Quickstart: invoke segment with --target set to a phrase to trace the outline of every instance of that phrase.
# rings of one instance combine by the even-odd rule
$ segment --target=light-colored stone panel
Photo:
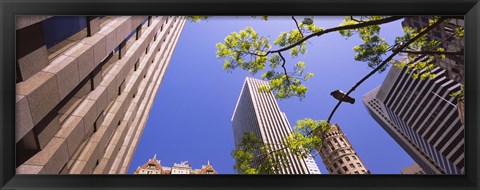
[[[82,141],[82,140],[85,136],[84,125],[82,117],[70,116],[65,122],[62,126],[62,127],[56,135],[56,137],[62,138],[66,139],[68,149],[69,157],[71,157],[78,147]]]
[[[83,170],[85,167],[87,163],[88,162],[84,161],[77,160],[73,166],[70,170],[70,174],[90,174],[88,173],[87,173]]]
[[[68,154],[67,145],[65,139],[59,138],[53,138],[44,149],[28,160],[23,165],[31,165],[44,166],[45,172],[47,174],[55,174],[59,173],[68,160]]]
[[[117,28],[116,26],[117,44],[119,44],[124,40],[125,40],[128,35],[132,32],[131,27],[131,18],[129,17],[123,17],[121,22],[119,23]]]
[[[56,75],[60,95],[60,99],[62,99],[66,96],[78,85],[79,81],[78,64],[75,58],[68,56],[62,55],[57,57],[53,60],[51,64],[43,69],[44,72],[48,72]]]
[[[26,80],[41,70],[48,65],[48,54],[46,46],[44,45],[21,58],[18,59],[18,65],[22,75],[22,77],[24,81]]]
[[[26,27],[43,21],[47,19],[47,16],[16,16],[16,23],[15,21],[16,26],[16,30],[18,30]]]
[[[27,165],[23,164],[16,168],[16,174],[45,174],[45,170],[43,166],[31,165]]]
[[[94,160],[96,160],[99,156],[99,154],[98,143],[96,142],[89,141],[85,147],[84,148],[81,154],[79,155],[78,160],[85,161],[87,161],[87,166],[89,163],[89,161]]]
[[[102,158],[99,162],[99,163],[94,169],[93,174],[104,174],[105,172],[108,161],[109,160],[103,159]]]
[[[106,48],[107,52],[111,52],[112,51],[119,45],[117,42],[116,36],[117,36],[115,29],[115,28],[108,26],[104,26],[98,33],[103,35],[106,36]]]
[[[97,17],[93,19],[90,22],[90,29],[91,35],[93,35],[99,31],[100,29],[100,21],[99,17]]]
[[[55,135],[60,129],[60,124],[58,118],[59,117],[55,117],[40,133],[39,131],[38,137],[38,141],[41,148],[42,149],[44,148]]]
[[[118,89],[116,76],[112,75],[106,74],[103,78],[102,82],[99,85],[99,86],[103,86],[107,88],[107,90],[108,102],[109,102],[115,99],[118,95]]]
[[[94,75],[96,76],[93,76],[93,89],[96,89],[98,87],[102,80],[103,79],[102,74],[103,73],[99,72]]]
[[[30,112],[30,110],[27,99],[26,100],[25,96],[20,95],[16,95],[15,116],[15,142],[17,142],[23,138],[29,131],[31,131],[34,126]]]
[[[39,72],[26,81],[16,84],[16,93],[19,95],[23,95],[27,97],[28,103],[30,108],[30,112],[32,116],[32,120],[35,126],[50,110],[51,110],[57,105],[60,100],[60,94],[59,96],[58,86],[55,75],[45,72]]]
[[[94,61],[95,63],[94,56],[94,50],[93,46],[88,44],[82,43],[77,43],[77,44],[64,52],[63,54],[69,56],[76,58],[78,62],[78,69],[80,80],[83,80],[94,68]]]
[[[108,98],[107,91],[106,87],[102,86],[97,86],[97,88],[91,92],[87,97],[86,95],[86,99],[92,100],[96,102],[97,111],[100,112],[105,109],[108,103],[107,98]]]
[[[105,36],[98,33],[91,37],[87,37],[80,41],[82,43],[88,44],[93,46],[94,56],[94,65],[95,67],[101,63],[101,61],[111,52],[106,50],[106,40]]]
[[[84,131],[85,133],[89,131],[93,126],[94,123],[97,118],[98,115],[97,110],[95,105],[95,101],[87,99],[84,99],[84,100],[71,115],[83,118],[84,126]]]

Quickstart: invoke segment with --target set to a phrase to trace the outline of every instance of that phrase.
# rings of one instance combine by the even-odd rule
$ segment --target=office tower
[[[17,53],[16,72],[16,158],[17,174],[121,174],[126,173],[143,130],[153,102],[185,22],[184,17],[151,16],[17,16],[16,29],[16,48]]]
[[[315,159],[314,161],[314,157],[310,155],[306,158],[305,159],[306,164],[310,174],[321,174],[320,170],[317,165]]]
[[[332,124],[329,131],[320,135],[322,135],[323,144],[322,148],[318,150],[326,167],[330,174],[370,174],[370,172],[360,158],[343,132],[337,124]]]
[[[461,88],[461,84],[446,77],[446,72],[443,68],[436,67],[431,71],[437,75],[432,79],[421,80],[412,78],[412,74],[406,74],[406,68],[400,69],[392,66],[383,84],[364,95],[363,100],[370,114],[382,127],[415,161],[427,174],[464,174],[465,153],[464,128],[456,108],[456,98],[448,95],[457,91]]]
[[[464,37],[460,38],[454,37],[458,34],[462,32],[460,29],[464,27],[464,20],[460,19],[449,19],[448,22],[442,24],[437,27],[427,34],[427,40],[435,39],[442,43],[437,47],[441,47],[445,49],[445,51],[452,52],[457,52],[464,51],[465,44],[464,43]],[[465,59],[464,54],[458,55],[453,55],[447,54],[444,59],[440,56],[436,56],[435,62],[441,68],[445,69],[447,78],[451,79],[459,83],[464,84],[465,76]],[[415,28],[419,29],[425,27],[429,25],[429,17],[425,16],[416,16],[412,17],[406,17],[404,21],[402,22],[402,26],[406,26]],[[457,109],[459,113],[462,124],[464,124],[464,97],[459,97],[457,103]]]
[[[174,163],[174,167],[165,167],[160,164],[161,161],[156,159],[156,155],[151,159],[150,159],[143,165],[138,167],[134,172],[134,174],[158,174],[156,175],[165,174],[218,174],[208,160],[207,165],[202,165],[202,169],[196,169],[192,170],[192,168],[188,161],[184,161],[180,163]]]
[[[437,47],[441,47],[445,49],[445,51],[453,52],[464,51],[464,38],[456,38],[455,35],[460,27],[464,27],[464,20],[460,19],[451,19],[447,22],[442,24],[435,28],[427,34],[427,39],[435,39],[443,43]],[[446,70],[446,74],[447,78],[454,80],[459,83],[464,84],[464,79],[465,61],[464,55],[446,55],[446,58],[442,58],[438,55],[435,61],[438,65],[440,67]],[[412,17],[406,17],[402,23],[402,26],[406,26],[418,29],[427,27],[429,24],[429,18],[432,17],[424,16],[414,16]]]
[[[422,169],[418,164],[415,163],[402,169],[401,172],[403,174],[425,174],[425,173]]]
[[[235,146],[240,146],[244,133],[249,132],[253,132],[259,140],[266,144],[273,146],[276,149],[280,149],[284,138],[293,132],[285,114],[281,112],[273,94],[269,93],[259,92],[257,88],[261,85],[268,85],[267,81],[264,81],[247,77],[244,83],[235,109],[231,120],[233,128]],[[304,158],[301,158],[291,155],[288,149],[284,151],[287,155],[288,163],[282,163],[290,166],[281,169],[278,173],[281,174],[310,174],[309,169]],[[315,167],[310,169],[314,171]]]

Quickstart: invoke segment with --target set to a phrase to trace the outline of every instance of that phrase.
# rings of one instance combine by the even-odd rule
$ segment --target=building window
[[[359,167],[363,167],[362,166],[361,164],[357,162],[357,166]]]
[[[333,167],[336,168],[337,168],[337,164],[335,163],[333,163]]]
[[[357,171],[353,172],[356,174],[359,174],[359,172]]]
[[[84,29],[87,25],[87,16],[56,16],[48,19],[42,22],[43,26],[45,43],[48,49],[56,45]],[[85,32],[84,36],[86,37],[87,35]]]
[[[345,166],[344,165],[343,169],[346,173],[348,170],[349,169]]]
[[[349,164],[350,166],[350,168],[354,169],[355,168],[354,164]]]
[[[357,160],[356,156],[352,156],[353,159],[356,160]]]
[[[366,173],[366,171],[364,170],[360,170],[363,172],[361,173]]]
[[[345,157],[346,162],[347,161],[350,161],[350,158],[349,157]]]
[[[340,158],[338,161],[338,163],[343,164],[344,163],[342,159]]]

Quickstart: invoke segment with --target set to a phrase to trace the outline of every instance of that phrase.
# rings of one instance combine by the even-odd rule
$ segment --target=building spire
[[[154,154],[153,160],[156,160],[156,154]]]
[[[208,159],[207,164],[208,165],[210,165],[210,161]]]

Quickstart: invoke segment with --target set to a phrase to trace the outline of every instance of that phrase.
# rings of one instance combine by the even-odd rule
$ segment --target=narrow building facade
[[[236,106],[231,120],[232,122],[234,137],[234,142],[236,147],[240,145],[242,140],[243,135],[247,132],[252,132],[265,144],[271,145],[275,149],[281,149],[283,140],[283,139],[293,132],[285,114],[280,109],[272,93],[259,92],[258,87],[262,85],[268,85],[267,81],[247,77],[244,83]],[[319,174],[320,172],[316,166],[315,160],[310,158],[308,165],[305,158],[300,158],[290,154],[288,150],[284,150],[287,155],[288,163],[283,163],[289,167],[284,167],[277,173],[282,174]]]
[[[185,22],[185,17],[155,16],[16,16],[16,27],[16,77],[16,160],[17,174],[122,174],[126,173],[138,143],[154,100]]]

